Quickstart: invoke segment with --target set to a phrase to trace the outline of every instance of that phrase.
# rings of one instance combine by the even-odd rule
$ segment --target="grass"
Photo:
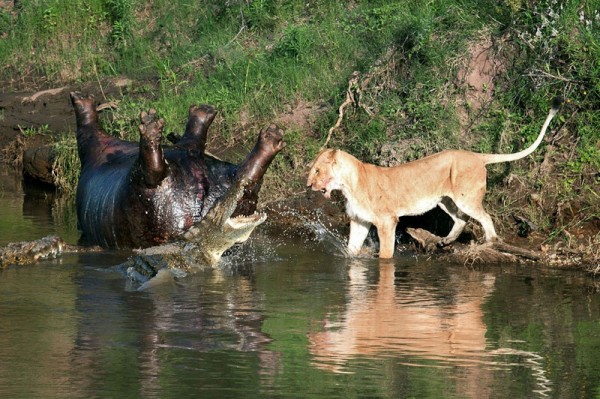
[[[303,179],[304,168],[323,144],[328,130],[337,120],[337,107],[344,101],[347,82],[354,70],[361,74],[361,105],[348,108],[342,126],[334,133],[330,146],[345,148],[363,160],[377,162],[385,143],[410,143],[407,159],[450,148],[505,152],[517,151],[533,141],[555,95],[560,95],[569,100],[554,128],[563,126],[554,146],[570,156],[556,161],[556,175],[561,180],[559,196],[572,198],[572,176],[586,174],[577,184],[597,191],[600,165],[598,105],[600,101],[600,26],[600,0],[526,2],[519,0],[490,1],[443,0],[398,2],[391,0],[363,1],[247,0],[189,2],[178,0],[86,0],[50,0],[22,0],[17,8],[0,10],[0,77],[8,87],[70,85],[124,75],[137,82],[152,81],[151,85],[134,84],[105,123],[108,131],[123,138],[137,139],[138,112],[153,106],[166,121],[166,131],[182,131],[191,103],[211,103],[220,110],[213,139],[226,146],[237,142],[252,143],[259,129],[266,126],[299,100],[324,106],[307,131],[288,131],[289,147],[271,169],[276,189],[295,191]],[[503,69],[495,78],[489,104],[479,110],[465,133],[459,116],[469,89],[457,82],[458,71],[465,66],[471,44],[488,39]],[[75,183],[77,170],[71,154],[62,155],[61,175],[71,172],[75,177],[60,177],[66,186]],[[491,170],[490,181],[501,190],[507,170]],[[60,141],[56,146],[65,152],[74,151],[74,144]],[[522,161],[513,167],[528,169],[531,161]]]

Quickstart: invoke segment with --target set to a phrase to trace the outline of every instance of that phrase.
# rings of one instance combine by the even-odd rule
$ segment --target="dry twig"
[[[384,55],[373,64],[368,73],[362,76],[362,81],[360,81],[360,76],[358,71],[353,72],[348,82],[345,101],[341,104],[338,110],[339,115],[337,121],[334,126],[329,129],[326,139],[321,149],[322,150],[326,148],[330,140],[335,129],[339,128],[342,122],[344,115],[344,110],[348,105],[353,104],[357,107],[361,108],[370,116],[374,115],[372,109],[365,104],[362,99],[362,91],[370,85],[372,80],[376,81],[381,78],[381,75],[386,73],[386,67],[390,62],[396,51],[396,47],[392,45]],[[378,92],[382,89],[382,85],[378,85],[371,88]]]
[[[343,119],[344,114],[344,110],[347,106],[351,104],[356,103],[356,99],[354,93],[358,87],[358,83],[359,73],[356,71],[354,71],[348,83],[348,87],[346,93],[346,98],[344,102],[340,105],[339,110],[339,114],[338,119],[335,125],[329,129],[326,140],[321,148],[322,151],[325,147],[326,148],[332,136],[333,131],[339,127]]]
[[[49,95],[53,96],[58,94],[62,92],[65,88],[66,87],[60,87],[62,88],[49,89],[41,91],[39,91],[30,96],[24,97],[23,96],[22,103],[24,103],[22,104],[35,102],[38,98],[45,95]]]

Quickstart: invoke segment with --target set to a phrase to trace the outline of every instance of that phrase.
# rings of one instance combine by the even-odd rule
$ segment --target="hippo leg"
[[[207,138],[207,132],[217,113],[216,109],[212,106],[203,104],[198,106],[194,105],[190,106],[189,111],[189,116],[184,135],[177,143],[178,146],[197,151],[204,152],[205,150]]]
[[[283,139],[283,130],[272,124],[267,128],[262,130],[254,147],[247,157],[239,166],[236,173],[236,179],[245,179],[250,182],[246,187],[244,196],[234,214],[234,216],[252,214],[256,209],[258,197],[258,191],[262,182],[262,178],[274,158],[286,145]]]
[[[236,178],[246,178],[251,182],[256,183],[260,181],[273,159],[286,145],[283,139],[283,130],[272,124],[267,129],[263,129],[260,133],[257,141],[254,147],[244,161],[240,164],[236,173]]]
[[[123,153],[130,153],[136,150],[137,146],[133,143],[127,142],[111,136],[105,132],[100,123],[95,101],[93,95],[85,96],[78,92],[71,92],[70,95],[72,104],[75,112],[77,127],[76,138],[77,136],[78,153],[83,167],[87,164],[95,164],[106,162],[108,154]]]
[[[76,117],[77,126],[79,127],[89,125],[99,125],[98,120],[98,115],[94,101],[94,95],[86,96],[81,93],[77,92],[71,92],[70,95],[72,104],[75,111]]]
[[[169,142],[174,145],[179,144],[177,143],[181,140],[182,136],[174,132],[169,132],[166,137]]]
[[[152,188],[158,186],[167,175],[168,171],[168,167],[166,163],[161,145],[162,131],[164,127],[164,119],[157,119],[155,110],[151,109],[148,113],[142,112],[141,117],[142,123],[139,127],[140,133],[139,157],[143,179],[147,187]]]

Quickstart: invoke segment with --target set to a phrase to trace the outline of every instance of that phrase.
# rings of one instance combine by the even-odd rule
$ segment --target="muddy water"
[[[260,232],[226,258],[222,270],[205,272],[142,292],[130,290],[123,277],[110,269],[129,254],[120,252],[74,255],[25,267],[9,267],[0,272],[0,398],[156,397],[259,398],[567,398],[600,396],[600,298],[593,280],[581,274],[510,265],[476,268],[435,263],[400,255],[388,263],[372,259],[347,259],[340,255],[340,240],[315,223],[313,240],[266,236]],[[59,233],[74,244],[78,236],[70,207],[38,192],[24,194],[20,182],[3,176],[0,200],[0,243]]]

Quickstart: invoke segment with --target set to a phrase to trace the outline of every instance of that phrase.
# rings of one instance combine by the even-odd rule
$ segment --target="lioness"
[[[358,254],[372,224],[376,226],[380,244],[379,258],[389,258],[393,257],[395,242],[395,230],[399,217],[411,215],[421,215],[437,205],[451,216],[454,222],[452,229],[440,243],[445,245],[457,239],[470,217],[478,221],[484,229],[486,242],[498,239],[490,215],[483,209],[482,202],[486,189],[486,164],[515,161],[531,154],[540,144],[550,122],[560,107],[560,100],[556,100],[553,105],[536,140],[529,148],[514,154],[483,154],[460,150],[447,150],[412,162],[389,168],[364,163],[344,151],[332,149],[323,150],[314,161],[308,175],[307,186],[329,198],[332,190],[340,190],[346,199],[346,212],[350,219],[350,230],[348,249],[353,256]]]

